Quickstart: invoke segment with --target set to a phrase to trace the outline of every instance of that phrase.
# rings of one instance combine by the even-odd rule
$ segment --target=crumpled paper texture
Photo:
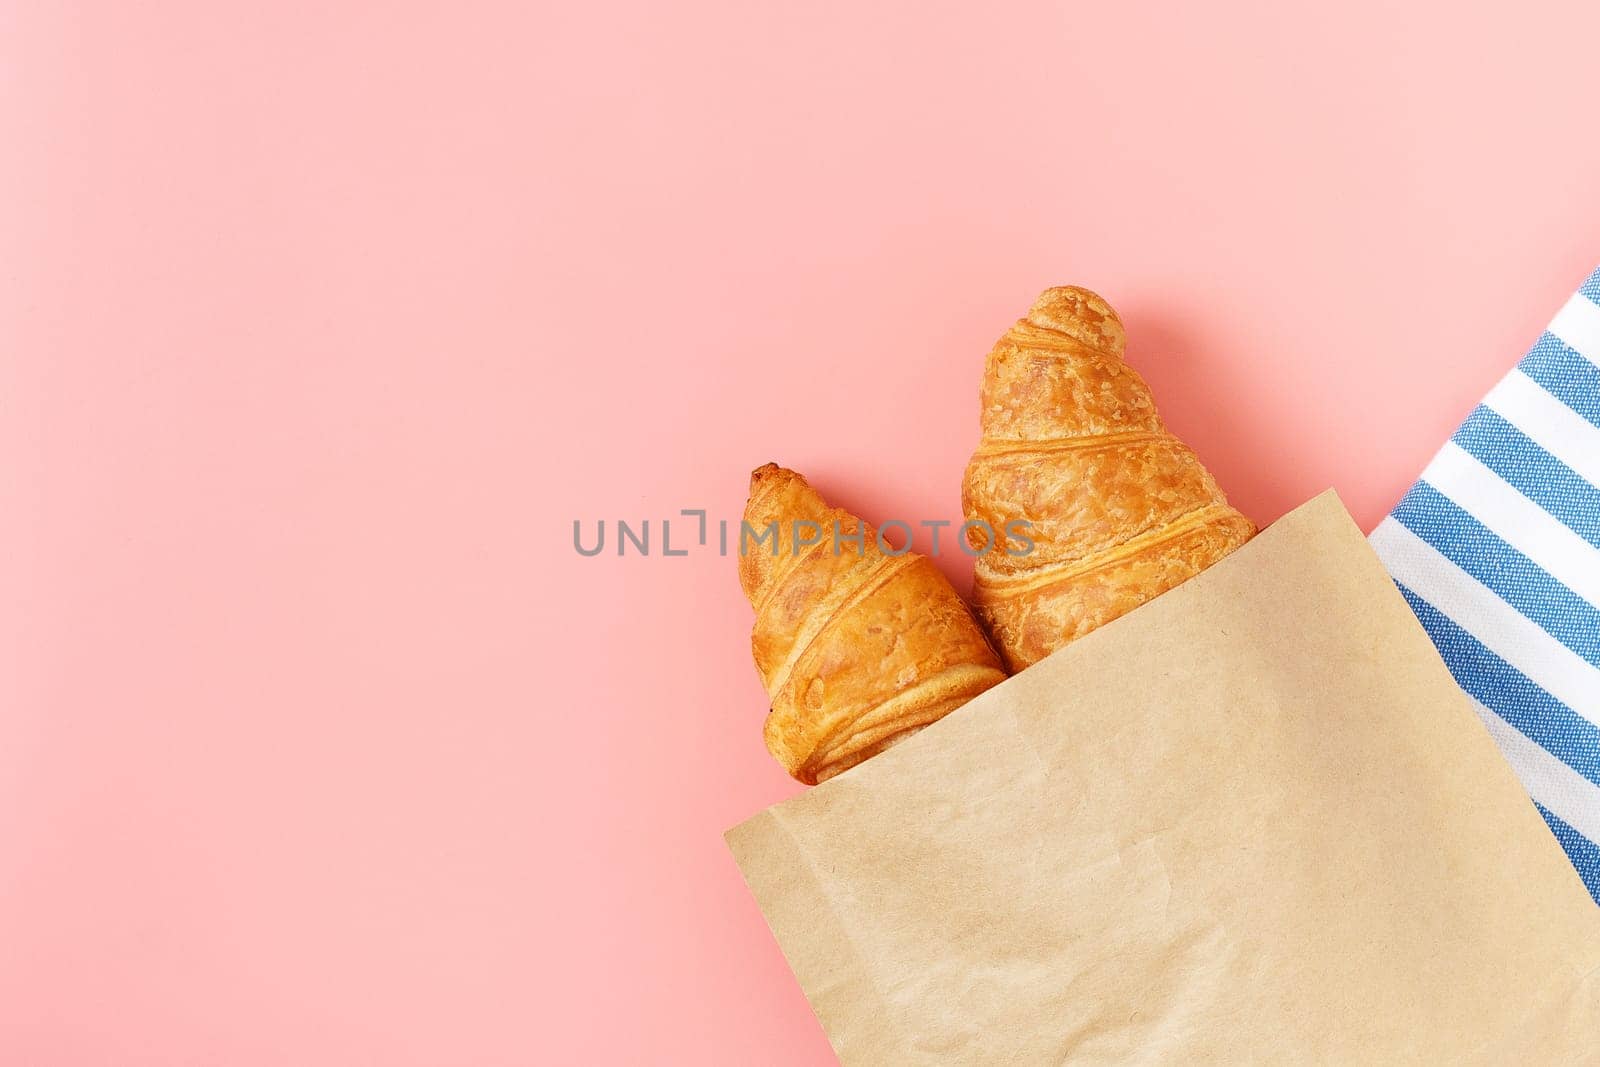
[[[1330,491],[1296,510],[1204,574],[1041,662],[890,751],[729,831],[729,847],[844,1064],[1111,1063],[1600,1063],[1600,914],[1340,501]]]

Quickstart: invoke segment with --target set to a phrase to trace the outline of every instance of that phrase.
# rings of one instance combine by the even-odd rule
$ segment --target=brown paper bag
[[[1359,531],[1331,492],[1305,504],[1208,572],[1034,666],[898,747],[729,831],[727,842],[842,1062],[854,1065],[1002,1063],[1532,1064],[1600,1062],[1600,913]]]

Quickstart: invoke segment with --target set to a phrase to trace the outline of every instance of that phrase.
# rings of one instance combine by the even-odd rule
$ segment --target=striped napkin
[[[1528,354],[1482,401],[1370,539],[1377,552],[1594,896],[1600,903],[1600,270],[1565,305]]]

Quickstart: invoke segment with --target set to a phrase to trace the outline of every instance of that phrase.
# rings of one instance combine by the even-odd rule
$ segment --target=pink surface
[[[685,558],[578,558],[571,521],[659,518],[693,506],[736,519],[751,467],[776,458],[870,518],[957,518],[982,355],[1044,285],[1086,283],[1114,301],[1164,411],[1247,512],[1266,521],[1331,483],[1370,526],[1600,257],[1600,141],[1593,134],[1595,5],[1342,5],[1296,15],[1281,5],[857,5],[330,4],[8,4],[0,14],[0,984],[0,1061],[38,1065],[825,1063],[828,1048],[722,845],[721,830],[794,790],[759,741],[764,708],[732,561],[698,548]],[[964,588],[971,568],[957,555],[943,562]]]

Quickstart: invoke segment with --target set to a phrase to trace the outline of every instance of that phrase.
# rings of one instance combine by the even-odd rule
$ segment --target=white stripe
[[[1484,404],[1498,413],[1545,450],[1591,484],[1600,485],[1600,429],[1521,372],[1514,370],[1485,397]]]
[[[1390,516],[1373,531],[1370,540],[1392,577],[1456,623],[1494,653],[1586,720],[1600,727],[1600,670],[1580,657]]]
[[[1453,442],[1448,442],[1423,473],[1423,479],[1484,524],[1490,530],[1585,600],[1600,608],[1600,551]]]
[[[1600,306],[1588,299],[1581,292],[1575,294],[1556,316],[1549,326],[1549,331],[1592,362],[1600,366]]]
[[[1502,753],[1534,799],[1590,841],[1600,844],[1600,788],[1595,785],[1504,720],[1491,709],[1469,697]]]

